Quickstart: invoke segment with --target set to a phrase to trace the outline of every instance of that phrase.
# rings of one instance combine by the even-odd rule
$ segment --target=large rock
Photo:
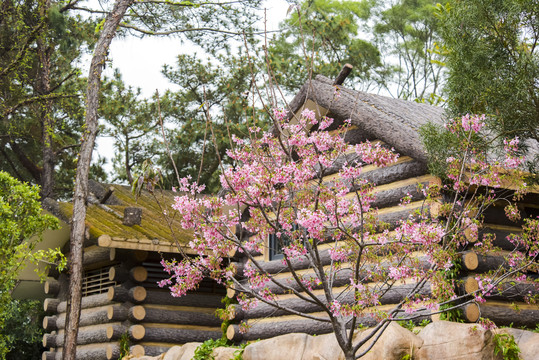
[[[361,359],[364,360],[376,360],[380,359],[389,360],[400,360],[409,355],[411,359],[415,352],[423,346],[423,340],[413,333],[394,322],[391,322],[374,345]],[[371,332],[370,328],[357,333],[354,337],[354,344],[356,344]],[[372,344],[373,339],[370,339],[360,348],[356,354],[359,354],[366,349]],[[340,354],[339,360],[345,360],[344,354]]]
[[[309,335],[305,334],[294,333],[294,334],[281,335],[273,338],[264,340],[248,345],[245,349],[243,355],[243,360],[275,360],[279,359],[294,360],[302,360],[302,358]]]
[[[230,347],[218,347],[213,350],[212,355],[214,356],[214,360],[230,360],[234,358],[234,353],[239,350],[238,348]]]
[[[414,355],[414,359],[421,360],[435,360],[439,359],[450,360],[492,360],[501,358],[494,355],[493,333],[489,330],[483,329],[480,325],[474,324],[466,324],[443,321],[437,321],[428,325],[419,333],[419,337],[423,340],[423,345]]]
[[[181,346],[175,346],[169,349],[164,355],[163,360],[191,360],[197,347],[201,345],[201,343],[197,343],[193,342],[194,343],[187,343]]]
[[[306,345],[302,356],[302,360],[334,360],[339,358],[339,356],[343,354],[341,349],[333,333],[317,336],[308,336]]]
[[[539,356],[539,333],[517,329],[511,328],[504,328],[495,330],[496,333],[508,334],[513,336],[520,350],[520,356],[521,360],[536,360]]]

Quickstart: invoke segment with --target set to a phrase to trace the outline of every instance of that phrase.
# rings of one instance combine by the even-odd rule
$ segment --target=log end
[[[118,345],[116,344],[108,344],[106,350],[106,356],[108,360],[115,359],[117,359],[120,355],[120,350]]]
[[[480,314],[480,309],[478,305],[474,303],[467,305],[464,309],[464,315],[467,321],[470,322],[475,322],[479,320]]]
[[[144,326],[140,325],[136,324],[138,325],[134,325],[129,328],[129,332],[131,336],[132,339],[137,340],[141,340],[144,338],[145,334],[145,330]]]
[[[115,293],[115,291],[114,287],[110,286],[107,293],[107,297],[108,301],[113,301]],[[110,273],[109,271],[109,275],[110,277]]]
[[[57,312],[57,308],[60,302],[60,300],[59,299],[51,298],[46,298],[43,303],[44,311],[47,312]]]
[[[143,282],[147,280],[148,274],[147,269],[142,266],[138,266],[132,269],[132,274],[133,280],[135,280],[137,282]]]
[[[132,307],[130,312],[133,318],[138,321],[143,321],[146,316],[146,312],[144,307],[139,305]]]
[[[231,288],[227,288],[226,292],[226,296],[231,299],[235,297],[236,293],[235,289]]]
[[[146,299],[147,293],[146,289],[144,287],[140,286],[136,286],[133,290],[132,296],[134,301],[140,302],[144,301]]]
[[[142,250],[135,250],[133,254],[133,258],[138,262],[142,262],[146,260],[147,259],[149,255],[148,251]]]
[[[236,329],[234,325],[229,325],[226,332],[227,339],[228,339],[231,341],[237,341],[239,337],[239,333]]]
[[[112,238],[108,235],[104,234],[106,235],[103,235],[99,236],[98,241],[98,245],[102,247],[109,247],[112,243]]]
[[[464,255],[464,266],[465,266],[467,270],[473,271],[473,270],[477,269],[477,268],[479,264],[479,260],[477,254],[474,252],[469,252]]]
[[[145,351],[143,346],[141,345],[135,345],[130,348],[130,353],[134,358],[141,357],[145,355]]]
[[[110,248],[109,255],[109,259],[110,261],[114,261],[116,259],[117,253],[116,248]]]
[[[479,290],[479,286],[477,280],[476,280],[472,277],[467,277],[464,283],[464,289],[467,294],[470,294],[478,290]]]

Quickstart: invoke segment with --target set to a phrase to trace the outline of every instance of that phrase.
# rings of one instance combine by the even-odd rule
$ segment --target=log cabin
[[[167,219],[162,215],[172,204],[174,194],[170,191],[150,193],[144,190],[136,200],[129,186],[105,185],[90,180],[89,197],[83,259],[84,273],[82,306],[76,358],[80,360],[118,359],[120,352],[120,338],[128,339],[132,355],[158,355],[175,345],[196,341],[222,338],[221,320],[215,316],[215,310],[223,306],[221,301],[227,289],[210,280],[204,280],[197,291],[180,298],[172,297],[169,290],[158,286],[157,282],[168,277],[160,263],[162,259],[178,259],[190,253],[187,244],[192,237],[191,233],[182,229],[173,217]],[[47,314],[42,322],[46,332],[43,338],[43,346],[48,349],[43,354],[43,360],[61,359],[66,318],[68,279],[67,272],[51,271],[43,287],[45,295],[44,308]],[[63,248],[64,253],[69,257],[69,235],[66,231],[72,210],[72,203],[45,200],[46,209],[64,221],[64,231],[58,234],[56,246],[68,243]]]
[[[440,204],[443,200],[424,205],[424,196],[417,185],[441,184],[441,179],[429,174],[427,165],[428,156],[420,137],[420,127],[430,122],[442,126],[444,118],[444,109],[435,106],[356,91],[342,86],[342,82],[352,68],[345,66],[335,81],[320,75],[306,82],[298,93],[288,105],[289,120],[293,121],[306,108],[314,111],[318,118],[325,116],[333,118],[338,125],[350,118],[352,126],[345,134],[345,140],[352,145],[368,140],[372,142],[377,141],[394,148],[400,156],[397,162],[385,168],[379,168],[372,165],[363,166],[362,177],[375,184],[376,199],[373,206],[378,207],[378,219],[394,227],[401,220],[420,209],[433,218],[437,217]],[[320,334],[332,332],[331,324],[305,318],[260,302],[254,309],[244,310],[236,304],[233,311],[236,322],[227,328],[227,337],[234,341],[250,341],[293,332]],[[539,294],[539,283],[533,280],[538,278],[537,273],[530,273],[526,282],[509,280],[502,291],[491,296],[483,304],[473,303],[463,309],[463,316],[466,321],[475,322],[481,317],[488,318],[499,325],[525,326],[534,329],[539,323],[539,305],[526,303],[524,297]],[[522,222],[516,223],[508,221],[501,206],[493,206],[486,211],[481,235],[490,233],[496,236],[495,245],[501,248],[501,252],[480,255],[474,248],[472,243],[462,250],[462,266],[458,288],[459,293],[471,293],[479,288],[474,276],[504,264],[503,253],[516,247],[505,238],[508,234],[521,231]],[[283,263],[281,252],[275,238],[269,236],[261,253],[255,254],[255,258],[264,270],[293,286],[295,282],[289,268]],[[293,294],[285,293],[277,286],[270,283],[269,288],[277,294],[276,303],[312,316],[326,316],[319,305],[306,303]],[[413,284],[404,284],[393,288],[380,298],[378,310],[382,310],[400,302]],[[537,185],[518,205],[524,217],[539,215],[539,189]],[[333,284],[334,294],[349,286],[350,273],[343,270],[336,275]],[[314,274],[308,261],[292,261],[295,272],[303,275]],[[371,316],[367,314],[358,320],[364,327],[376,324]],[[323,265],[328,266],[331,262],[327,247],[320,252]],[[227,288],[227,296],[234,297],[241,293],[241,286]],[[245,255],[238,260],[238,276],[249,261]],[[539,146],[532,141],[528,155],[532,158],[539,153]],[[399,206],[399,200],[408,194],[412,200],[407,206]],[[319,288],[314,291],[321,301],[325,301],[323,289]],[[333,172],[345,161],[353,161],[354,153],[351,157],[343,156],[342,162],[338,162]],[[331,181],[336,175],[329,171],[323,181]],[[353,292],[347,292],[349,299],[343,298],[343,302],[353,302]],[[243,333],[239,321],[247,322],[248,330]],[[428,294],[430,289],[426,287],[423,291]],[[420,260],[422,253],[416,254]]]

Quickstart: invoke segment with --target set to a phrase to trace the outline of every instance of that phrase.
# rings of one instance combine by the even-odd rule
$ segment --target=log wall
[[[133,353],[140,355],[158,355],[172,346],[194,341],[204,341],[211,338],[217,339],[222,336],[220,319],[215,316],[215,310],[223,306],[221,302],[225,289],[205,281],[204,291],[177,298],[170,295],[169,291],[157,287],[156,282],[166,277],[159,263],[160,255],[139,251],[109,249],[91,246],[85,256],[85,264],[94,276],[91,285],[93,293],[82,298],[79,334],[77,340],[77,360],[85,360],[118,359],[120,349],[119,340],[124,334],[128,334]],[[44,307],[47,314],[43,320],[43,327],[46,332],[43,337],[43,345],[46,349],[41,358],[48,360],[62,358],[67,303],[66,298],[67,277],[63,274],[55,274],[44,283],[44,290],[50,297],[45,300]]]

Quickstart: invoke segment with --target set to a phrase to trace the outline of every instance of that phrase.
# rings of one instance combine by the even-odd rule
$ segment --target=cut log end
[[[228,340],[233,341],[236,335],[235,332],[234,326],[230,325],[227,329],[226,334]]]
[[[464,264],[466,268],[467,269],[471,271],[477,269],[479,264],[479,260],[477,254],[473,252],[469,252],[464,255]]]
[[[106,356],[108,360],[117,359],[120,355],[120,350],[118,345],[114,344],[108,344],[106,350]]]
[[[464,283],[464,289],[467,294],[470,294],[478,290],[479,288],[478,282],[472,277],[467,277]]]
[[[145,334],[145,330],[144,326],[140,325],[134,325],[129,328],[129,332],[132,339],[137,340],[141,340],[144,338]]]
[[[145,300],[147,296],[147,292],[145,288],[141,286],[138,286],[132,289],[132,297],[134,301],[141,302]]]
[[[98,239],[98,245],[102,247],[109,247],[112,243],[112,238],[108,235],[100,235]]]
[[[235,297],[236,293],[236,291],[232,288],[227,288],[226,292],[226,296],[231,299]]]
[[[467,321],[470,322],[476,322],[479,320],[480,316],[480,309],[478,305],[476,304],[468,304],[464,309],[464,315]]]
[[[135,280],[137,282],[143,282],[147,280],[148,274],[147,269],[142,266],[137,266],[131,270],[131,275],[134,281]]]
[[[44,301],[43,305],[44,309],[45,312],[49,312],[53,313],[57,312],[58,305],[60,304],[60,300],[59,299],[51,298],[46,298]]]
[[[130,353],[134,358],[141,357],[145,355],[145,351],[143,346],[141,345],[135,345],[130,348]]]
[[[144,307],[139,305],[135,306],[130,309],[130,314],[133,319],[137,321],[143,321],[146,316],[146,311]]]

